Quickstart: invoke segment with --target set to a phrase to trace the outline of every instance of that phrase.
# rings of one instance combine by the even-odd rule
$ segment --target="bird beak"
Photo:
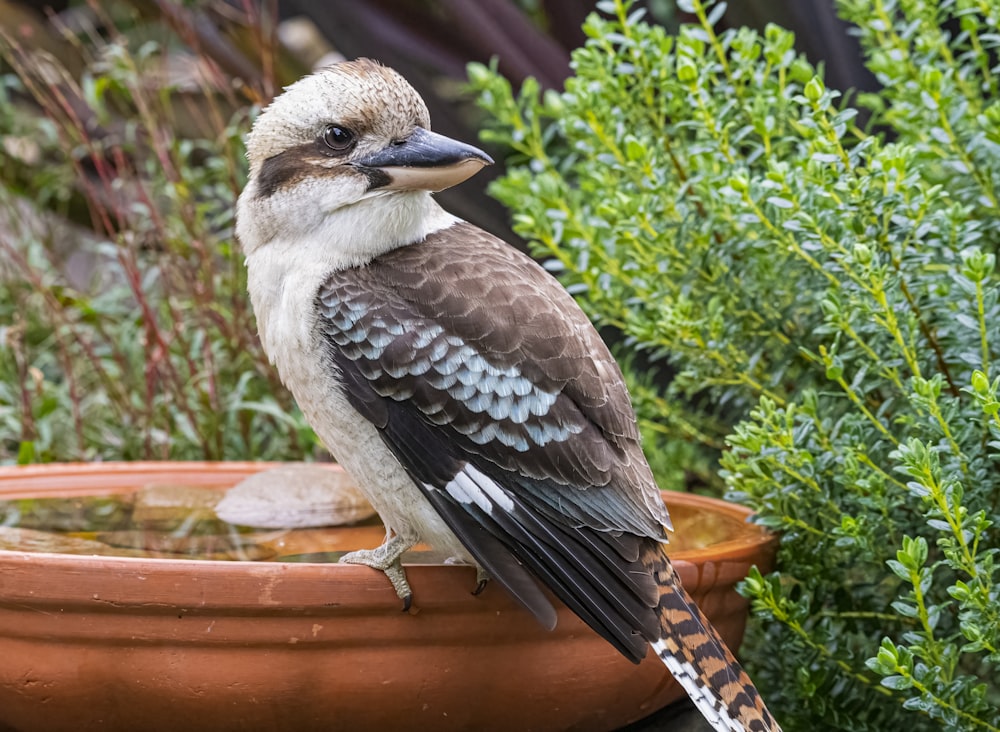
[[[385,175],[368,176],[374,183],[371,188],[440,191],[462,182],[478,172],[481,168],[494,162],[490,156],[478,148],[432,132],[418,126],[407,139],[393,144],[361,160],[354,161],[353,165],[366,169],[380,172]]]

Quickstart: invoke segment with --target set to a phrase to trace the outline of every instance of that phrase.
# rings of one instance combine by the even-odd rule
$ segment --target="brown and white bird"
[[[716,730],[779,730],[752,683],[682,587],[663,549],[670,520],[642,451],[633,411],[619,368],[589,320],[556,280],[515,248],[444,211],[430,195],[468,178],[492,160],[478,148],[430,132],[426,104],[401,75],[368,59],[328,67],[291,85],[258,117],[248,138],[250,179],[238,202],[237,233],[246,255],[249,289],[264,348],[319,437],[364,491],[388,528],[383,545],[344,557],[384,571],[408,604],[409,590],[399,556],[420,540],[447,551],[501,584],[550,630],[557,616],[540,583],[636,664],[653,648]]]

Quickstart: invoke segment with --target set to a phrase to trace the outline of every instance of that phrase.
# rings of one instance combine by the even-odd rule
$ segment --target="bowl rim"
[[[200,607],[260,605],[260,593],[245,602],[212,589],[218,579],[236,577],[250,585],[270,585],[281,591],[263,604],[319,607],[342,601],[361,606],[397,606],[398,601],[382,575],[363,566],[325,562],[247,562],[179,558],[127,557],[0,550],[0,605],[20,601],[36,603],[61,603],[100,600],[122,607],[150,604],[150,598],[143,595],[144,581],[151,574],[168,583],[173,582],[181,605],[196,601]],[[132,462],[58,463],[24,466],[0,466],[0,497],[99,495],[91,487],[95,481],[111,478],[106,494],[120,492],[124,480],[170,474],[186,485],[218,486],[240,477],[287,463],[242,461],[140,461]],[[746,523],[740,536],[699,549],[667,552],[689,590],[718,580],[721,575],[743,577],[748,567],[776,550],[777,536],[763,527],[749,522],[750,509],[717,498],[662,490],[669,504],[700,507]],[[455,585],[464,598],[469,581],[460,572],[473,573],[473,567],[441,563],[404,563],[416,593],[420,584],[431,582],[440,596],[440,584]],[[118,581],[115,598],[100,598],[98,592],[84,598],[79,592],[70,596],[54,578],[76,579],[83,575],[93,575],[97,584],[105,577]],[[330,588],[338,585],[349,588],[353,595],[333,599]],[[15,488],[19,482],[28,482],[22,491]],[[448,582],[433,581],[448,574]],[[340,465],[322,463],[340,471]]]

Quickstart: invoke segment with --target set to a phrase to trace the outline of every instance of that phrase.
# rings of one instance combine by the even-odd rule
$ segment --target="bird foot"
[[[477,585],[472,594],[475,595],[479,595],[484,590],[491,578],[486,570],[480,566],[477,565]]]
[[[403,612],[409,611],[412,603],[412,593],[399,557],[414,544],[397,535],[388,539],[381,545],[374,549],[363,549],[350,552],[344,555],[339,559],[340,563],[360,564],[383,572],[389,580],[396,592],[398,597],[403,601]]]
[[[474,595],[479,595],[485,588],[491,578],[487,571],[481,565],[475,564],[477,575],[477,584],[472,593]],[[454,556],[444,559],[444,564],[451,565],[468,565],[469,561],[460,557]]]

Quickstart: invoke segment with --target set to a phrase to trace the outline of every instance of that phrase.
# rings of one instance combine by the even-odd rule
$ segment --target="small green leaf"
[[[804,89],[804,95],[808,101],[814,104],[818,102],[822,97],[825,91],[825,90],[822,80],[817,76],[813,76],[806,85]]]

